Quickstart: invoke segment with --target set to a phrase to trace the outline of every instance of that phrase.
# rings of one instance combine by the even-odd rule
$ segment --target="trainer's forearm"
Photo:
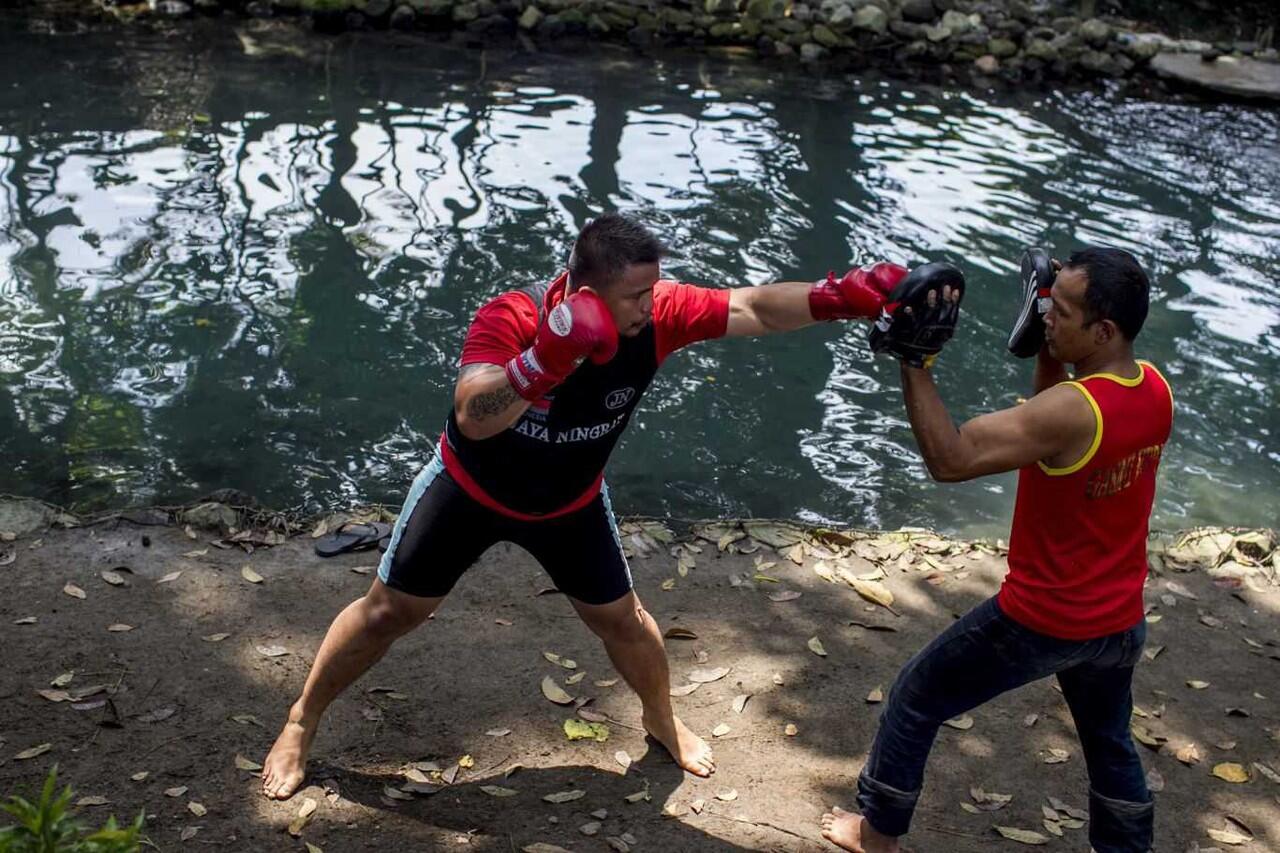
[[[812,282],[778,282],[741,289],[746,298],[745,302],[759,324],[759,334],[768,334],[795,330],[816,323],[809,306],[809,293],[813,286]]]
[[[468,377],[465,372],[455,396],[455,408],[459,428],[465,436],[474,440],[482,440],[494,436],[515,424],[528,408],[531,403],[518,395],[502,367],[493,366]]]
[[[1044,344],[1037,355],[1034,371],[1033,388],[1033,396],[1057,384],[1070,378],[1064,364],[1049,354],[1048,345]]]
[[[900,368],[905,405],[912,430],[929,473],[937,481],[952,481],[961,478],[959,462],[963,448],[962,438],[949,413],[928,370],[904,365]]]

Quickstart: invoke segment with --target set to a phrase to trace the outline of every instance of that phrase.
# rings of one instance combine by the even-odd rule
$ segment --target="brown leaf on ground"
[[[242,567],[241,572],[243,579],[253,584],[260,584],[264,582],[264,578],[250,567],[248,564]]]
[[[698,635],[690,629],[682,627],[672,627],[665,631],[663,636],[668,639],[694,640],[698,639]]]
[[[87,595],[84,590],[72,583],[67,582],[62,589],[63,593],[71,597],[83,600],[87,598]]]
[[[1227,782],[1238,784],[1248,782],[1250,778],[1248,770],[1238,763],[1230,762],[1223,762],[1214,766],[1212,770],[1212,775]]]
[[[1201,756],[1195,743],[1188,743],[1176,751],[1175,756],[1177,760],[1186,765],[1191,766],[1200,762]]]
[[[561,804],[577,800],[583,797],[587,793],[583,790],[575,789],[552,793],[541,797],[546,802],[557,804]]]
[[[27,749],[20,752],[14,756],[15,760],[26,760],[37,757],[49,751],[52,747],[52,743],[45,743]]]
[[[731,671],[731,667],[704,668],[697,668],[690,670],[687,676],[690,682],[697,684],[710,683],[722,679]]]
[[[818,637],[814,636],[807,641],[807,648],[814,654],[821,657],[826,657],[827,653],[823,645]]]
[[[1042,845],[1050,842],[1048,837],[1035,831],[1006,826],[996,825],[992,828],[1002,836],[1010,840],[1029,845]]]
[[[869,704],[876,704],[883,701],[884,696],[882,687],[878,685],[869,692],[865,701]]]
[[[311,819],[318,807],[317,801],[312,798],[305,798],[296,815],[287,828],[288,833],[292,836],[296,838],[300,837],[304,829]]]
[[[741,714],[744,710],[747,703],[750,697],[750,694],[740,694],[734,697],[732,704],[732,709],[734,713]]]
[[[970,716],[966,714],[959,717],[944,721],[944,725],[959,730],[964,731],[973,728],[974,724],[974,719]]]
[[[545,676],[541,683],[541,689],[544,697],[555,704],[564,705],[572,704],[574,700],[572,696],[565,691],[559,686],[551,676]]]

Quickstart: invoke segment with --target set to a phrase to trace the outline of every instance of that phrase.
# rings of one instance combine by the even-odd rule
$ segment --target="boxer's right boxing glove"
[[[562,382],[588,357],[596,364],[604,364],[613,358],[618,348],[618,334],[615,322],[607,306],[599,296],[589,291],[575,291],[547,314],[539,328],[533,345],[509,361],[505,366],[507,376],[514,390],[525,400],[536,401]]]
[[[1056,274],[1050,255],[1043,248],[1031,247],[1024,251],[1020,263],[1021,307],[1008,341],[1008,350],[1018,358],[1027,358],[1036,355],[1043,345],[1045,331],[1044,318],[1052,304],[1050,293]]]

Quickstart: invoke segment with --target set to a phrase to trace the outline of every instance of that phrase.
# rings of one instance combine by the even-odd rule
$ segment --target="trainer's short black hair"
[[[1090,324],[1105,319],[1113,321],[1127,341],[1133,341],[1140,331],[1148,314],[1150,285],[1148,277],[1134,256],[1128,252],[1117,248],[1094,246],[1086,246],[1073,252],[1065,266],[1083,270],[1087,280],[1085,299],[1086,322]]]
[[[606,286],[614,282],[630,265],[657,263],[667,254],[667,247],[649,230],[631,218],[618,213],[606,213],[589,222],[581,231],[575,243],[569,264],[569,273],[576,284],[590,284],[594,286]]]

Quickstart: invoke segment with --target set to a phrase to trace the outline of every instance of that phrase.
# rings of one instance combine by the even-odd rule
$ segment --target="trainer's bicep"
[[[967,478],[1019,469],[1060,452],[1070,439],[1072,430],[1069,414],[1063,411],[1062,401],[1057,399],[1034,399],[1017,406],[979,416],[960,426],[960,435],[968,451],[965,468]]]

